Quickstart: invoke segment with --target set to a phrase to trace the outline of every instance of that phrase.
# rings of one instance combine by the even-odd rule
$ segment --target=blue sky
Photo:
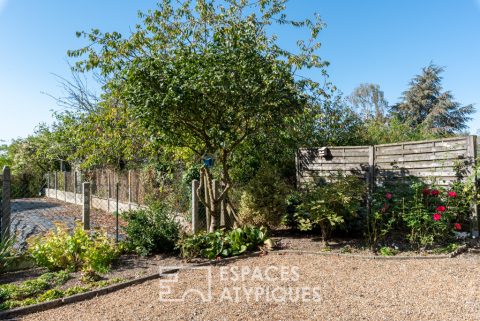
[[[288,13],[294,17],[301,18],[318,11],[327,25],[320,37],[322,44],[320,56],[331,63],[328,69],[331,81],[345,94],[349,94],[356,85],[365,82],[379,83],[390,103],[396,103],[412,77],[420,72],[421,68],[433,62],[446,68],[443,84],[445,89],[451,90],[457,100],[464,104],[475,103],[480,110],[480,0],[290,0]],[[41,92],[47,92],[55,96],[62,95],[57,80],[51,73],[69,77],[66,50],[80,47],[84,43],[75,37],[75,31],[96,28],[106,31],[118,31],[124,34],[137,22],[137,11],[155,7],[155,0],[88,0],[76,1],[54,0],[0,0],[0,141],[29,135],[39,122],[51,122],[51,110],[58,109],[54,101]],[[298,34],[284,31],[279,27],[272,31],[281,35],[280,40],[285,47],[294,47]],[[480,111],[469,124],[472,134],[480,130]],[[321,77],[312,73],[312,77]]]

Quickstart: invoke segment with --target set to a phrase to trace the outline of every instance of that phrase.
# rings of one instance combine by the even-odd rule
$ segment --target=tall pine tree
[[[469,115],[475,112],[475,107],[471,104],[463,106],[459,103],[454,101],[452,94],[448,91],[444,91],[441,85],[442,77],[439,75],[445,70],[442,67],[432,64],[422,69],[422,74],[415,77],[410,83],[410,87],[407,91],[403,92],[402,101],[391,108],[391,112],[398,117],[401,121],[410,123],[414,127],[420,127],[439,135],[450,135],[455,134],[467,129],[467,122],[471,119]]]

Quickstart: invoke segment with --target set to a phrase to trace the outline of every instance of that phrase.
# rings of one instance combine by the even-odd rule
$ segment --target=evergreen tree
[[[402,101],[391,108],[392,113],[398,117],[401,121],[409,123],[416,128],[420,128],[441,135],[451,135],[459,132],[467,128],[467,122],[471,119],[469,115],[475,112],[475,107],[471,104],[463,106],[459,103],[454,101],[452,94],[448,91],[443,91],[441,84],[442,77],[440,75],[444,70],[442,67],[432,64],[422,69],[422,74],[415,77],[410,83],[410,88],[402,94]]]

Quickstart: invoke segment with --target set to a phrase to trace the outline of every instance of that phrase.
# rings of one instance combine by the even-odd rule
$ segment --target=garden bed
[[[113,265],[109,272],[103,275],[99,279],[88,281],[83,280],[83,276],[81,272],[74,272],[70,273],[64,272],[51,273],[42,268],[33,268],[20,271],[5,273],[0,278],[0,291],[10,291],[23,292],[20,294],[14,294],[21,297],[14,300],[6,305],[0,306],[0,310],[4,310],[8,308],[14,308],[49,301],[55,299],[89,291],[104,287],[118,283],[137,279],[158,273],[161,267],[185,265],[188,264],[177,257],[173,256],[160,256],[142,257],[135,255],[124,255],[119,258],[117,262]],[[55,278],[60,275],[62,280],[58,282],[50,282],[47,284],[43,282],[45,278]],[[11,285],[16,286],[15,290],[9,290],[4,285],[10,286]]]
[[[413,249],[409,243],[400,241],[387,243],[389,246],[383,246],[384,250],[380,251],[381,247],[376,251],[372,251],[363,239],[356,238],[334,237],[330,239],[326,247],[320,236],[298,232],[294,232],[287,230],[281,230],[279,231],[272,231],[272,240],[277,244],[277,248],[283,250],[289,250],[313,252],[319,252],[343,254],[352,254],[366,256],[437,256],[441,257],[452,253],[466,245],[470,248],[480,249],[480,244],[474,240],[458,240],[443,244],[439,244],[427,249]]]

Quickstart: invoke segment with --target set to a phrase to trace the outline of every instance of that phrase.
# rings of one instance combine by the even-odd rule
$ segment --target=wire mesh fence
[[[12,175],[9,181],[9,190],[8,194],[9,204],[8,209],[3,209],[0,222],[3,227],[8,226],[4,236],[8,234],[15,237],[15,248],[20,251],[26,250],[29,238],[33,236],[42,234],[55,229],[59,224],[72,229],[78,224],[85,226],[86,217],[89,224],[88,228],[105,230],[112,238],[123,238],[122,228],[125,224],[119,213],[143,206],[136,203],[128,202],[128,191],[125,191],[125,186],[112,180],[111,184],[105,184],[102,180],[90,182],[85,181],[88,177],[79,172],[51,172],[40,179],[33,179],[29,177]],[[2,186],[2,209],[4,206],[4,182],[3,175],[0,175],[0,186]],[[85,193],[84,184],[89,186],[89,193]],[[9,220],[5,219],[7,213]]]

